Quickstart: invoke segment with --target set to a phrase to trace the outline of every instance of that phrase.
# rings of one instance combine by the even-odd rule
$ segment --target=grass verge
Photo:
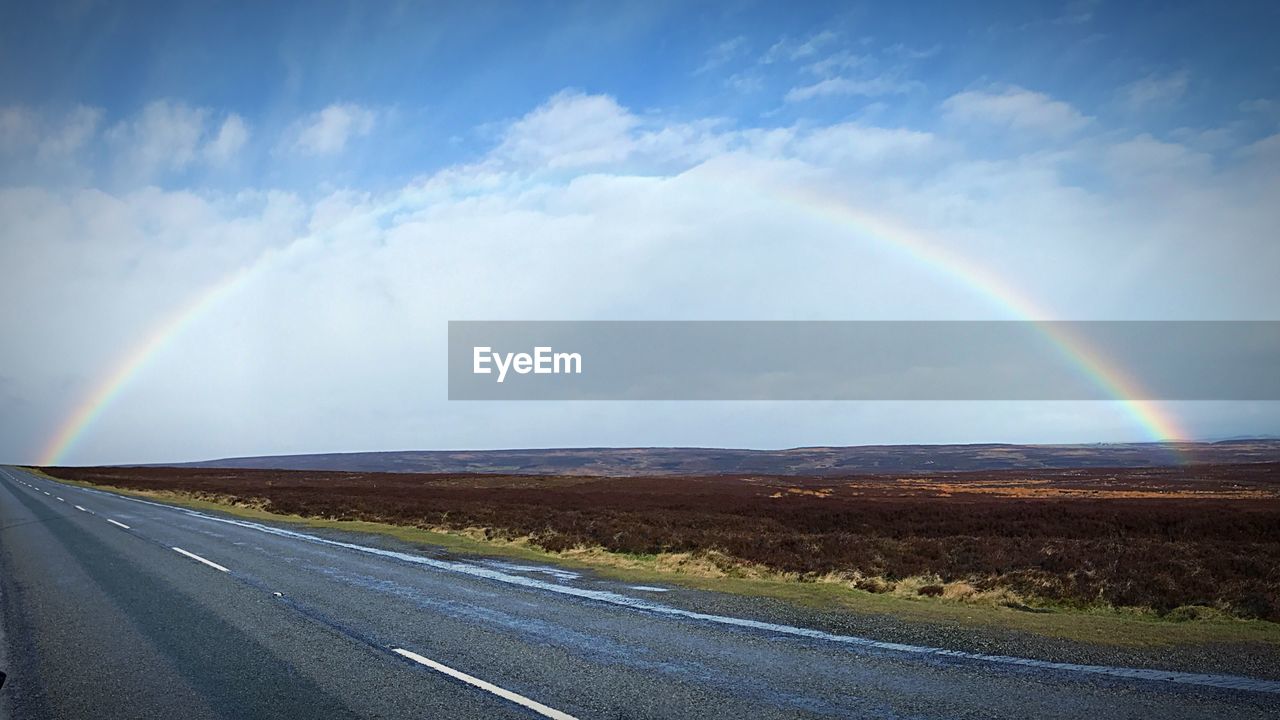
[[[1209,608],[1185,607],[1163,616],[1139,610],[1104,607],[1084,609],[1060,607],[1030,607],[1013,599],[970,593],[953,583],[939,597],[924,597],[915,593],[929,579],[911,578],[899,582],[894,592],[871,592],[852,587],[848,578],[804,579],[734,562],[731,558],[709,554],[667,553],[655,555],[628,555],[597,548],[580,548],[554,553],[536,547],[526,539],[491,539],[483,529],[453,530],[364,521],[282,515],[228,498],[213,498],[172,491],[142,491],[57,478],[32,468],[23,468],[48,479],[72,485],[157,500],[192,509],[214,511],[248,519],[305,527],[384,535],[411,543],[439,547],[454,553],[548,563],[593,572],[600,576],[636,584],[668,584],[703,590],[769,598],[817,610],[886,615],[914,622],[966,627],[992,627],[1087,643],[1121,646],[1195,645],[1248,642],[1280,645],[1280,624],[1259,620],[1237,620]]]

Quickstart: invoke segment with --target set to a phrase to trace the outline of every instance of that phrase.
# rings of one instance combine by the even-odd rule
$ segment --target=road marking
[[[65,502],[65,500],[61,497],[56,497],[57,500],[61,502]]]
[[[432,660],[410,651],[400,648],[392,648],[393,652],[439,672],[464,682],[532,710],[544,716],[558,720],[578,720],[573,716],[542,704],[533,700]]]
[[[178,547],[172,547],[172,549],[181,554],[211,567],[220,571],[229,573],[229,569],[223,566],[192,553]]]
[[[108,522],[113,524],[124,529],[131,529],[130,526],[126,525],[115,520],[110,518],[106,518]]]
[[[51,494],[47,491],[43,491],[46,496],[48,496]]]
[[[85,512],[90,512],[85,508],[83,507],[78,505],[74,505],[74,507],[78,510]]]

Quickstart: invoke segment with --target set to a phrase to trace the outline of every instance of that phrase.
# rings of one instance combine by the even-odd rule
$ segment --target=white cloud
[[[790,54],[792,60],[802,59],[816,54],[820,49],[836,39],[837,35],[831,31],[823,31],[812,36],[795,48]]]
[[[764,85],[763,79],[759,75],[752,73],[736,73],[725,79],[725,86],[737,92],[745,94],[758,92],[763,89]]]
[[[40,139],[38,146],[38,154],[45,159],[66,159],[71,158],[81,151],[96,135],[102,114],[101,109],[78,106],[70,112],[62,123],[52,128],[50,132]]]
[[[75,161],[77,155],[85,149],[97,134],[102,114],[100,109],[77,105],[64,115],[56,117],[46,117],[25,106],[0,107],[0,153],[11,156],[28,156],[44,166],[65,166]]]
[[[319,111],[299,120],[286,132],[284,146],[288,150],[304,156],[320,156],[341,153],[352,138],[365,136],[371,132],[376,122],[376,112],[351,103],[339,103],[330,105]]]
[[[165,181],[208,165],[225,164],[241,151],[250,134],[242,116],[227,113],[217,127],[209,125],[214,111],[167,99],[149,102],[139,110],[102,130],[102,109],[78,105],[62,113],[19,106],[0,108],[0,153],[9,156],[9,166],[0,176],[15,180],[20,177],[45,183],[78,185],[98,181],[112,186],[129,187]]]
[[[941,50],[943,46],[937,44],[923,48],[918,48],[909,46],[902,43],[896,43],[886,48],[887,53],[893,55],[909,60],[923,60],[937,55]]]
[[[793,61],[805,59],[818,53],[821,49],[837,39],[838,35],[834,31],[824,30],[810,36],[802,41],[797,41],[788,37],[784,37],[771,46],[760,59],[761,64],[769,64],[785,60]]]
[[[739,36],[720,43],[713,47],[707,54],[704,63],[694,71],[695,75],[712,71],[726,64],[743,53],[747,44],[747,37]]]
[[[515,122],[508,128],[495,155],[522,164],[559,168],[599,165],[625,159],[635,147],[632,132],[639,124],[639,119],[607,95],[587,95],[577,91],[566,90],[559,93],[537,108]]]
[[[1244,113],[1255,114],[1271,119],[1280,119],[1280,102],[1271,99],[1259,98],[1249,100],[1239,103],[1239,110]]]
[[[857,55],[844,50],[807,65],[804,69],[815,75],[822,77],[828,77],[834,74],[865,66],[871,62],[871,57],[863,55]]]
[[[1169,132],[1170,137],[1191,148],[1211,153],[1228,151],[1240,145],[1236,126],[1230,125],[1226,127],[1203,129],[1185,128],[1177,128]]]
[[[1184,145],[1158,140],[1147,133],[1116,143],[1107,148],[1106,159],[1115,175],[1135,179],[1154,177],[1161,180],[1168,180],[1175,175],[1193,175],[1204,177],[1212,171],[1212,157],[1206,153],[1198,152]]]
[[[1044,94],[1014,87],[1002,91],[967,91],[954,95],[942,103],[942,111],[949,120],[960,123],[1039,132],[1051,135],[1067,135],[1081,130],[1093,120],[1067,103],[1052,98]]]
[[[1274,163],[1280,162],[1280,132],[1263,138],[1238,149],[1236,154],[1242,157],[1252,159],[1262,159]]]
[[[130,181],[146,182],[160,174],[183,170],[198,158],[198,151],[205,127],[208,110],[191,107],[183,103],[163,100],[148,103],[136,118],[118,123],[106,132],[107,140],[116,152],[118,173]]]
[[[21,106],[9,106],[0,109],[0,151],[10,155],[29,148],[38,141],[37,120],[32,111],[28,108]]]
[[[848,123],[814,129],[798,138],[794,145],[796,153],[810,162],[819,163],[839,163],[850,161],[865,164],[876,162],[905,161],[926,156],[936,157],[940,144],[937,138],[929,133],[900,128],[885,128]]]
[[[1185,70],[1163,75],[1151,74],[1120,89],[1120,95],[1123,103],[1133,110],[1142,110],[1168,107],[1183,97],[1189,85],[1189,74]]]
[[[248,140],[249,132],[247,125],[241,116],[233,113],[227,116],[224,120],[215,136],[207,142],[203,149],[204,156],[211,164],[224,165],[230,162],[237,156]]]
[[[918,82],[906,81],[887,76],[880,76],[875,78],[857,79],[842,77],[828,78],[809,85],[792,88],[785,96],[785,102],[800,102],[817,98],[856,95],[871,97],[906,93],[921,86]]]
[[[931,257],[955,255],[1029,295],[1055,314],[1080,318],[1267,317],[1280,313],[1272,269],[1280,262],[1273,229],[1280,224],[1274,139],[1257,144],[1243,159],[1211,163],[1193,149],[1142,135],[1104,133],[1010,157],[967,142],[946,124],[934,131],[859,123],[742,127],[711,118],[675,121],[630,111],[612,98],[565,91],[510,124],[491,152],[396,188],[295,194],[258,191],[0,187],[0,266],[23,269],[0,286],[0,304],[30,312],[0,314],[0,365],[9,379],[0,402],[34,410],[0,413],[0,456],[24,461],[95,381],[173,311],[243,266],[255,270],[174,336],[106,411],[69,462],[130,462],[307,450],[593,444],[771,445],[889,441],[1076,440],[1141,436],[1115,408],[1093,402],[1048,412],[1038,403],[1003,407],[757,405],[455,404],[440,397],[447,320],[480,318],[693,319],[1008,318],[1009,308]],[[1063,166],[1088,166],[1098,177],[1092,188],[1066,182]],[[226,117],[195,146],[199,156],[224,133]]]
[[[576,90],[567,90],[556,94],[539,107],[510,124],[502,135],[500,143],[483,162],[487,165],[535,172],[542,169],[567,170],[587,170],[634,163],[658,171],[686,165],[724,151],[742,139],[724,128],[725,122],[714,117],[688,122],[668,122],[657,116],[642,118],[607,95],[588,95]]]

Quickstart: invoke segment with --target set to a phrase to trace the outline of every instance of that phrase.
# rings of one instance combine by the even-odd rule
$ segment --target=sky
[[[767,448],[878,443],[1138,441],[1153,437],[1123,403],[448,402],[445,363],[448,320],[965,319],[1079,319],[1280,319],[1280,45],[1280,6],[1268,2],[828,3],[535,2],[379,3],[104,3],[4,3],[0,22],[0,459],[12,462],[163,462],[235,455],[410,449],[663,445]],[[1163,403],[1154,409],[1192,437],[1280,434],[1280,403]]]

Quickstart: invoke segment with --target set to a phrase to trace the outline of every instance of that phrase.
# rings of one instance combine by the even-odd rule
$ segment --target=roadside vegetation
[[[385,533],[468,552],[486,552],[579,565],[630,579],[767,595],[810,604],[884,612],[924,613],[961,622],[997,622],[1050,632],[1068,614],[1159,622],[1161,627],[1214,625],[1217,631],[1280,638],[1280,466],[1271,463],[1146,470],[989,471],[928,476],[599,478],[147,468],[49,468],[52,477],[116,488],[250,516]],[[1098,621],[1093,628],[1104,633],[1109,623]]]

